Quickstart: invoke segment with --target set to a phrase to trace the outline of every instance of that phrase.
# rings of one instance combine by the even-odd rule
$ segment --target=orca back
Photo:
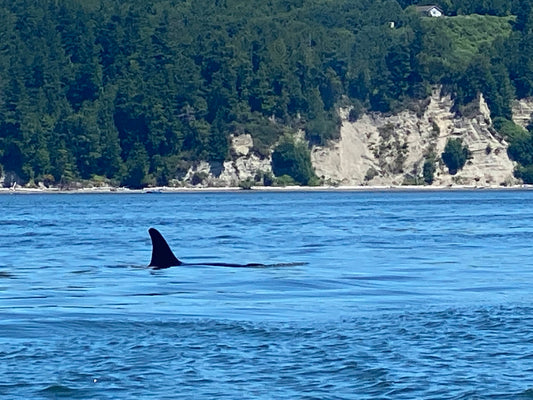
[[[158,230],[154,228],[150,228],[148,231],[150,235],[152,243],[152,255],[149,267],[154,267],[155,269],[159,269],[168,268],[172,266],[178,266],[182,265],[182,262],[176,258],[166,241]]]

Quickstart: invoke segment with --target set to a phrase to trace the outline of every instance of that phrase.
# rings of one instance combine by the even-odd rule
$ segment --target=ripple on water
[[[357,398],[436,398],[467,398],[471,395],[516,397],[529,395],[532,379],[533,308],[527,307],[495,307],[381,314],[320,323],[287,323],[232,321],[197,319],[132,319],[72,317],[60,320],[32,318],[24,323],[20,321],[2,322],[0,351],[3,361],[0,373],[6,380],[24,383],[19,387],[2,387],[3,393],[14,396],[84,398],[103,391],[103,398],[140,396],[144,398],[169,398],[173,395],[209,398],[217,393],[224,398],[240,398],[244,392],[258,398],[330,398],[332,392],[342,399],[357,393]],[[27,377],[39,370],[39,380],[30,385]],[[59,380],[43,389],[34,389],[37,384]],[[19,330],[26,325],[26,335]],[[17,340],[5,341],[8,336]]]
[[[533,272],[527,242],[533,222],[530,204],[533,192],[476,192],[424,193],[342,193],[228,194],[84,196],[1,196],[0,258],[4,264],[0,272],[0,398],[5,399],[35,398],[162,399],[186,398],[213,399],[258,398],[297,399],[532,398],[533,310],[529,305]],[[289,263],[308,262],[291,268],[239,269],[193,266],[157,271],[147,270],[151,247],[146,228],[160,226],[177,255],[189,261]]]

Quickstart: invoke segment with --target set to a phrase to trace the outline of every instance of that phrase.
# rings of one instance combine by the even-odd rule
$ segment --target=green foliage
[[[369,167],[369,168],[366,173],[365,176],[364,180],[366,181],[370,181],[375,177],[379,175],[378,171],[373,167]]]
[[[289,186],[294,186],[298,184],[291,176],[287,175],[282,175],[278,177],[277,176],[274,183],[275,185],[276,186],[284,187]]]
[[[496,118],[493,123],[495,129],[509,142],[508,153],[510,158],[524,165],[533,164],[533,144],[531,134],[520,126],[516,125],[513,121],[502,118]]]
[[[245,190],[251,190],[254,185],[255,181],[250,178],[248,178],[245,180],[240,181],[238,185],[240,189]]]
[[[334,140],[339,138],[340,134],[337,120],[332,118],[327,118],[321,115],[315,119],[311,120],[307,123],[306,130],[306,137],[310,143],[320,145],[324,145],[330,140]]]
[[[457,110],[477,99],[479,93],[483,93],[491,111],[492,117],[511,118],[511,102],[514,97],[514,91],[509,72],[501,56],[508,46],[504,42],[511,39],[513,16],[466,15],[447,18],[431,18],[423,19],[421,26],[424,33],[422,39],[422,48],[419,56],[419,60],[423,67],[421,71],[422,76],[431,82],[442,83],[452,92]]]
[[[442,8],[446,15],[469,14],[484,14],[500,16],[504,16],[509,15],[519,2],[525,0],[490,0],[486,1],[458,0],[441,0],[438,2],[411,0],[399,0],[399,3],[404,7],[414,4],[438,4]]]
[[[514,175],[525,183],[529,184],[533,183],[533,134],[520,126],[516,125],[513,121],[502,118],[498,118],[493,121],[494,128],[510,143],[507,150],[510,158],[520,164],[515,168]]]
[[[528,132],[523,132],[525,133],[519,136],[515,136],[510,143],[508,149],[508,153],[511,159],[518,162],[523,166],[529,166],[533,165],[533,136]]]
[[[443,153],[442,154],[442,159],[448,168],[451,175],[455,175],[458,171],[463,168],[467,160],[471,157],[471,153],[467,146],[463,146],[461,139],[458,138],[454,139],[448,139]]]
[[[532,14],[530,1],[444,0],[441,5],[454,18],[426,19],[406,7],[415,1],[372,0],[289,1],[285,0],[234,2],[152,0],[64,1],[0,0],[0,38],[0,164],[20,180],[42,182],[52,175],[58,184],[100,176],[134,187],[169,183],[184,166],[203,160],[220,164],[229,157],[229,135],[244,132],[252,134],[255,153],[266,158],[285,130],[303,130],[311,144],[323,144],[339,138],[338,106],[355,105],[350,117],[354,121],[363,110],[389,112],[401,109],[414,99],[426,97],[430,83],[441,83],[453,95],[457,104],[465,106],[483,92],[494,117],[510,118],[510,102],[515,93],[520,97],[533,95],[533,60]],[[312,175],[308,171],[297,179],[309,183]],[[460,15],[480,12],[489,15]]]
[[[191,184],[196,186],[197,185],[202,184],[204,180],[208,177],[208,174],[205,172],[195,172],[192,177],[191,180]]]
[[[352,123],[356,121],[360,118],[364,111],[362,103],[358,100],[355,100],[353,105],[349,112],[348,120]]]
[[[208,157],[209,161],[217,162],[221,163],[225,161],[228,156],[229,148],[228,138],[226,134],[226,129],[224,123],[222,122],[222,118],[218,118],[211,126],[211,130],[208,141]]]
[[[526,184],[533,184],[533,165],[529,165],[527,166],[519,166],[515,169],[514,173],[515,177],[520,179]]]
[[[426,184],[430,185],[433,183],[434,179],[434,174],[436,170],[435,159],[433,156],[429,156],[431,157],[426,158],[423,165],[423,179]]]
[[[485,51],[496,39],[509,37],[511,33],[511,23],[515,18],[510,16],[501,17],[485,15],[477,15],[468,15],[444,18],[427,18],[422,21],[422,25],[425,32],[424,42],[428,49],[435,50],[439,48],[445,52],[441,54],[446,58],[443,61],[447,67],[457,69],[461,67],[465,68],[470,62],[474,58]],[[438,56],[428,52],[428,56]]]
[[[493,126],[499,133],[503,135],[505,139],[511,142],[517,139],[523,138],[523,137],[527,136],[527,131],[523,128],[515,123],[511,120],[503,118],[497,118],[493,120]]]
[[[258,171],[254,177],[254,181],[259,184],[265,186],[271,186],[274,184],[275,178],[271,172]]]
[[[309,150],[304,142],[295,142],[293,138],[285,137],[276,147],[272,155],[272,168],[274,173],[277,177],[281,177],[284,175],[290,176],[295,182],[301,185],[307,185],[311,179],[316,176],[312,167]]]
[[[272,147],[283,133],[282,127],[270,121],[263,121],[256,116],[249,121],[246,120],[236,124],[235,131],[239,133],[250,133],[253,138],[253,146],[252,151],[262,157],[266,157],[270,156],[271,149]]]
[[[147,184],[146,180],[149,168],[149,164],[148,155],[143,145],[137,142],[128,156],[126,163],[127,172],[122,181],[122,185],[131,188],[142,188]]]

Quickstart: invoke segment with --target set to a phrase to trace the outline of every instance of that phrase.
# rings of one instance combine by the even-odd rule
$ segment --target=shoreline
[[[48,188],[27,188],[23,187],[7,188],[0,188],[0,195],[11,194],[168,194],[175,193],[179,194],[190,193],[236,193],[279,192],[279,193],[290,192],[429,192],[452,191],[476,191],[481,190],[496,191],[533,190],[533,185],[493,186],[456,185],[450,186],[445,186],[390,185],[386,186],[287,186],[283,187],[263,186],[254,186],[248,190],[243,189],[239,187],[156,187],[141,189],[132,189],[121,187],[101,187],[70,189]]]

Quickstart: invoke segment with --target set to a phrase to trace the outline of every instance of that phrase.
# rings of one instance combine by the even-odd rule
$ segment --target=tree
[[[146,185],[146,178],[149,168],[149,162],[146,150],[141,143],[136,143],[130,153],[126,162],[126,167],[127,171],[122,181],[122,185],[132,188],[141,188]]]
[[[471,157],[471,153],[467,146],[463,146],[461,139],[457,138],[458,139],[448,139],[443,153],[442,154],[442,158],[444,162],[448,168],[451,175],[455,175],[458,171],[463,168],[467,160]]]
[[[514,172],[515,177],[520,179],[526,184],[533,184],[533,165],[529,165],[527,166],[517,166],[517,167]]]
[[[435,160],[433,156],[429,156],[424,162],[423,167],[423,178],[425,183],[429,185],[433,183],[434,179],[434,175],[436,168],[435,164]]]
[[[29,0],[0,1],[0,160],[6,172],[14,173],[26,181],[52,174],[56,182],[102,176],[138,187],[150,181],[165,183],[172,179],[177,170],[201,160],[223,162],[229,154],[228,136],[233,133],[251,133],[256,154],[266,158],[285,130],[304,130],[310,144],[324,144],[339,137],[338,107],[354,103],[359,110],[393,112],[408,104],[411,98],[425,98],[429,84],[444,84],[462,105],[483,93],[494,116],[511,117],[509,104],[514,92],[520,97],[533,95],[533,42],[531,0],[443,0],[442,6],[449,11],[487,12],[499,15],[507,14],[510,3],[517,18],[511,35],[510,18],[469,18],[423,19],[412,9],[404,11],[395,0],[341,0],[319,1],[301,0],[243,1],[91,0],[33,2]],[[288,169],[304,183],[312,173],[304,145],[293,143],[290,158],[282,140],[276,153],[277,167]],[[527,147],[517,142],[521,159],[526,159]],[[403,8],[419,1],[401,0]]]
[[[309,150],[304,142],[297,142],[293,139],[289,137],[284,137],[275,149],[272,155],[272,169],[275,175],[279,177],[286,175],[290,176],[299,184],[304,185],[308,185],[310,180],[315,177],[315,174],[311,162]]]

